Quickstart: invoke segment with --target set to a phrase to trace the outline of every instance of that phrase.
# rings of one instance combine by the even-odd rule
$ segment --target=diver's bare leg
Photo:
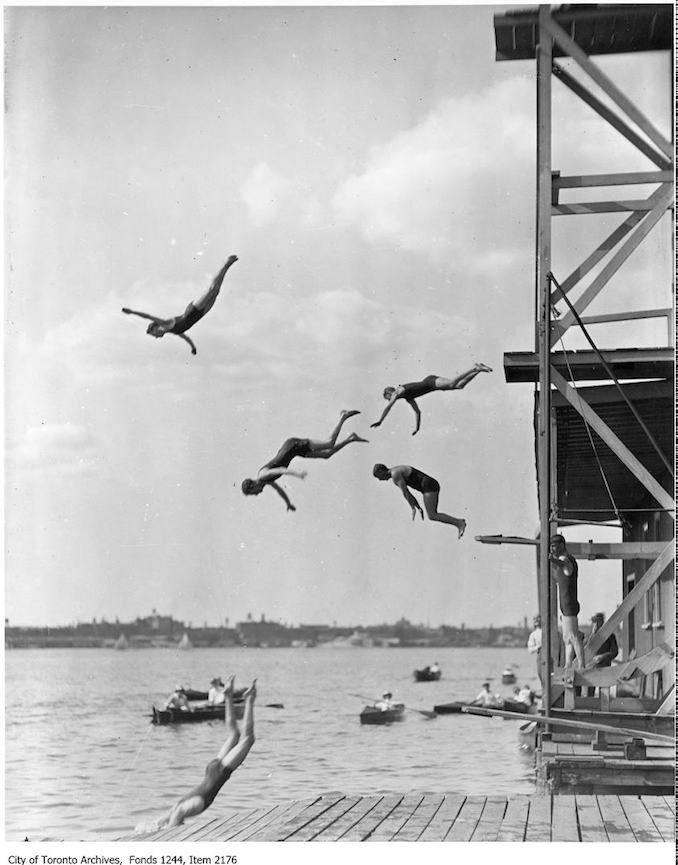
[[[456,526],[458,530],[458,538],[462,537],[466,527],[466,521],[438,511],[438,505],[439,493],[431,491],[423,494],[424,505],[429,519]]]
[[[194,302],[193,306],[198,309],[204,314],[209,311],[214,304],[220,291],[222,283],[226,273],[233,263],[238,260],[236,256],[230,256],[225,264],[215,277],[207,291],[204,295]]]
[[[312,458],[327,459],[352,442],[369,442],[355,433],[352,433],[339,443],[332,445],[328,445],[328,443],[322,442],[308,441],[312,451],[307,454],[305,458]]]

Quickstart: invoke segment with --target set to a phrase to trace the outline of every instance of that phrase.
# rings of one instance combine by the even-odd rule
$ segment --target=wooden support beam
[[[568,550],[576,559],[591,560],[595,559],[612,560],[628,560],[639,559],[652,560],[656,558],[664,548],[666,542],[660,541],[639,541],[612,543],[600,542],[582,542],[568,541]],[[475,536],[475,540],[482,543],[499,545],[503,544],[533,546],[539,546],[539,540],[515,536],[493,535]]]
[[[540,535],[538,557],[538,581],[539,611],[542,618],[543,637],[542,644],[542,659],[546,670],[550,672],[553,634],[551,611],[553,604],[549,557],[549,542],[551,534],[551,509],[552,493],[551,470],[551,438],[550,329],[551,313],[550,292],[551,250],[552,240],[551,219],[552,83],[553,41],[546,28],[550,15],[548,6],[541,5],[538,12],[537,78],[537,167],[536,190],[537,194],[536,231],[536,307],[537,327],[536,340],[539,357],[539,374],[537,458],[537,477],[539,496]],[[551,694],[550,675],[546,674],[543,683],[543,704],[547,716],[551,710]]]
[[[675,553],[673,541],[669,541],[664,548],[645,573],[636,583],[634,587],[625,597],[622,602],[603,624],[590,638],[587,645],[588,652],[594,654],[602,644],[619,626],[631,610],[635,608],[642,598],[673,560]]]
[[[582,294],[574,305],[577,312],[581,314],[595,298],[641,243],[660,220],[672,203],[673,193],[671,184],[663,184],[660,188],[661,192],[655,205],[638,226],[634,228],[631,235]],[[553,345],[568,328],[574,323],[575,319],[572,313],[568,311],[559,322],[554,325],[552,333],[551,344]]]
[[[618,87],[593,63],[582,48],[574,42],[566,32],[552,17],[548,16],[544,21],[542,25],[563,51],[575,60],[578,64],[589,76],[606,94],[639,128],[670,161],[673,157],[673,148],[670,142],[658,131],[654,125]]]
[[[645,541],[612,543],[596,542],[580,542],[568,541],[567,546],[570,553],[577,559],[591,559],[622,560],[637,559],[654,560],[665,547],[665,541]]]
[[[598,263],[628,235],[638,223],[644,219],[647,214],[643,212],[634,212],[607,236],[602,242],[561,284],[562,291],[566,294],[580,282],[583,277],[596,267]],[[659,200],[660,190],[655,190],[650,196],[648,200],[655,203]],[[552,303],[556,304],[558,297],[555,291],[552,295]]]
[[[555,176],[553,182],[558,189],[581,188],[620,185],[650,184],[672,182],[673,176],[670,171],[655,171],[653,172],[637,172],[587,175]]]
[[[627,312],[612,313],[581,317],[581,321],[585,324],[592,324],[608,322],[613,322],[665,317],[667,318],[673,316],[673,310],[669,308],[654,308],[656,309],[625,311]]]
[[[588,105],[611,126],[632,144],[641,153],[662,170],[671,171],[672,161],[656,151],[650,144],[627,125],[623,120],[592,94],[563,68],[557,64],[553,64],[553,74],[584,102]]]
[[[671,496],[632,453],[608,426],[572,386],[553,367],[551,377],[553,383],[560,392],[609,447],[652,495],[663,508],[674,510],[675,505]]]
[[[551,206],[553,216],[572,215],[591,215],[604,213],[625,212],[646,212],[652,209],[651,205],[647,199],[633,200],[629,200],[562,203]]]

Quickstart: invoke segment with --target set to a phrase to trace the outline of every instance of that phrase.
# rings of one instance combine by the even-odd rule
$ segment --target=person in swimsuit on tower
[[[462,389],[481,372],[492,372],[492,368],[482,363],[476,363],[472,368],[453,379],[449,379],[434,375],[430,375],[419,381],[402,384],[395,388],[390,386],[384,389],[383,396],[389,402],[379,420],[371,425],[372,428],[379,427],[391,410],[396,401],[400,399],[406,400],[416,414],[416,426],[412,435],[416,434],[420,429],[421,414],[416,399],[424,395],[438,391],[445,391]]]
[[[235,719],[233,702],[234,678],[230,677],[224,691],[226,700],[225,713],[225,723],[227,731],[227,737],[216,757],[208,763],[202,782],[181,798],[156,825],[157,829],[181,825],[187,817],[192,817],[204,811],[211,805],[221,788],[238,766],[242,764],[255,741],[253,709],[256,695],[256,679],[245,693],[245,705],[243,722],[244,732],[242,738]]]
[[[564,537],[559,534],[551,536],[549,558],[552,568],[552,575],[558,587],[559,606],[563,619],[562,635],[565,646],[565,665],[567,669],[573,666],[573,659],[576,654],[577,666],[583,669],[585,665],[583,641],[578,625],[578,614],[580,607],[577,597],[578,567],[576,560],[567,550]]]
[[[190,302],[182,314],[168,319],[161,318],[142,312],[126,308],[122,308],[123,313],[134,315],[147,319],[151,321],[147,328],[147,333],[156,338],[161,338],[167,333],[175,334],[187,342],[193,355],[197,354],[197,350],[192,340],[184,333],[195,324],[212,308],[219,294],[223,280],[228,270],[239,258],[232,254],[216,276],[207,292],[196,302]]]
[[[256,479],[247,478],[242,483],[241,488],[244,495],[259,495],[268,484],[285,500],[288,512],[296,510],[283,489],[276,482],[283,474],[303,479],[308,475],[306,471],[296,471],[289,469],[289,464],[294,457],[327,459],[351,442],[368,442],[353,432],[342,441],[336,442],[345,420],[361,412],[354,410],[343,410],[338,421],[328,441],[319,441],[306,438],[290,438],[285,441],[276,455],[260,469]]]
[[[438,511],[438,503],[440,488],[438,481],[419,470],[409,465],[400,465],[389,468],[382,464],[375,464],[373,468],[373,474],[377,479],[385,481],[391,479],[401,490],[412,510],[412,519],[416,519],[417,511],[424,519],[422,509],[417,500],[410,492],[410,488],[417,490],[423,494],[424,507],[430,520],[450,524],[456,526],[458,530],[458,536],[460,540],[466,530],[466,521]]]

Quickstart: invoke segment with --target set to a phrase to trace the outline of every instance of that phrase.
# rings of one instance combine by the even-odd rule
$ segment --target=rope
[[[548,278],[556,287],[565,301],[587,340],[598,357],[607,373],[626,403],[656,452],[673,478],[673,468],[669,461],[636,409],[625,393],[614,373],[605,360],[589,334],[579,315],[553,274],[549,271]],[[562,345],[562,332],[560,337]]]
[[[590,428],[585,416],[581,415],[588,437],[600,473],[615,514],[619,521],[623,524],[624,518],[618,509],[601,462],[599,456]],[[583,401],[578,392],[575,379],[571,369],[566,348],[565,348],[563,340],[561,333],[559,338],[567,366],[570,379],[575,392],[579,400]],[[554,279],[550,273],[549,278]]]

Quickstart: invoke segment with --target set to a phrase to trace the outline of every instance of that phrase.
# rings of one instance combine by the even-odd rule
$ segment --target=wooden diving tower
[[[535,384],[535,440],[540,526],[538,539],[493,536],[478,537],[484,543],[528,543],[536,547],[539,603],[543,633],[541,673],[545,717],[613,718],[625,714],[640,729],[651,729],[654,713],[675,714],[674,421],[674,285],[666,281],[664,306],[645,308],[642,289],[634,292],[637,308],[613,312],[618,289],[631,286],[628,263],[637,249],[668,223],[674,238],[674,145],[592,58],[596,55],[661,51],[673,58],[673,8],[670,4],[543,6],[494,16],[496,60],[535,62],[537,96],[535,350],[504,353],[506,382]],[[581,559],[619,559],[623,599],[586,646],[590,654],[620,627],[622,632],[622,664],[596,671],[568,671],[558,668],[557,598],[550,579],[549,538],[563,526],[579,523],[617,525],[623,540],[613,543],[567,544],[572,554]],[[610,127],[629,144],[634,163],[628,170],[563,176],[551,160],[554,136],[552,82],[577,96],[576,110],[590,111],[592,130]],[[554,248],[553,220],[590,220],[620,215],[611,232],[566,274],[552,274],[552,259],[567,250]],[[598,326],[653,318],[666,320],[666,344],[648,348],[632,346],[599,349],[594,339]],[[544,781],[554,783],[566,773],[571,792],[577,792],[577,772],[564,773],[546,754],[564,730],[549,724],[541,748]],[[565,351],[562,338],[573,327],[587,338],[589,349]],[[607,788],[603,773],[588,772],[587,793]],[[651,784],[641,768],[630,774],[629,787]],[[665,252],[670,274],[674,251],[667,240]],[[598,155],[603,166],[607,155],[600,145]],[[606,745],[599,737],[597,760]],[[632,676],[620,679],[621,666]],[[586,313],[596,299],[596,314]],[[596,697],[581,696],[596,687]],[[638,155],[647,167],[638,171]],[[579,200],[569,200],[575,189]]]

